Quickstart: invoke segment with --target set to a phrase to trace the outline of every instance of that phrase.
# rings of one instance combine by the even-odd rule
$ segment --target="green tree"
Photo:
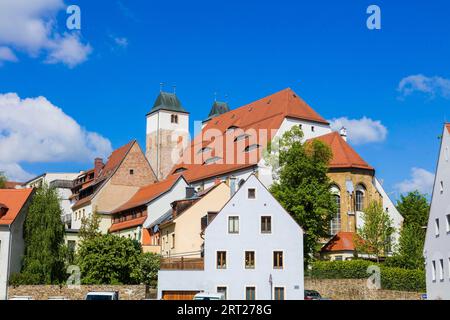
[[[157,254],[151,253],[142,253],[139,258],[139,267],[134,270],[132,277],[138,279],[139,283],[145,284],[155,289],[157,285],[158,273],[160,266],[161,256]]]
[[[81,242],[84,241],[89,240],[98,236],[102,234],[99,230],[100,222],[100,217],[95,210],[94,210],[93,214],[88,217],[83,217],[81,220],[81,226],[79,230],[79,234],[78,234]]]
[[[387,261],[388,264],[399,267],[411,269],[423,269],[424,267],[423,249],[426,233],[425,225],[426,227],[428,221],[429,205],[426,196],[416,191],[408,193],[405,197],[403,194],[397,204],[397,208],[404,218],[403,225],[401,231],[398,249],[395,255]]]
[[[377,257],[376,258],[378,262],[381,255],[386,254],[391,242],[391,237],[394,231],[391,220],[388,213],[385,211],[380,203],[376,201],[372,201],[361,216],[363,223],[363,227],[359,228],[354,240],[357,252],[364,253]]]
[[[329,236],[329,228],[330,222],[336,209],[336,205],[331,192],[331,182],[327,175],[329,162],[333,156],[329,147],[320,141],[314,140],[307,143],[302,143],[303,133],[298,126],[294,126],[291,130],[287,131],[277,143],[278,150],[274,151],[273,145],[269,146],[265,156],[266,162],[274,168],[276,179],[270,189],[271,193],[299,224],[305,232],[304,245],[305,265],[309,264],[317,250],[316,246],[319,240]],[[274,160],[279,162],[274,164]]]
[[[5,187],[7,179],[3,172],[0,172],[0,189],[6,188]]]
[[[62,282],[65,278],[65,258],[66,252],[64,242],[65,227],[61,220],[61,210],[58,195],[56,189],[45,184],[37,189],[32,201],[25,221],[24,230],[25,253],[24,256],[22,273],[26,275],[25,278],[35,279],[36,284],[49,284]]]
[[[134,284],[139,282],[139,278],[134,270],[139,267],[139,257],[142,251],[140,244],[135,240],[110,234],[95,236],[94,237],[81,242],[76,254],[76,260],[81,272],[82,283],[87,284]]]

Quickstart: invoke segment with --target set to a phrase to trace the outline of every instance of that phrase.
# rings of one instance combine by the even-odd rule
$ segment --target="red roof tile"
[[[333,157],[329,165],[330,168],[356,168],[361,169],[374,170],[374,168],[369,165],[337,132],[333,132],[328,134],[314,138],[325,143],[325,144],[329,145],[333,153]]]
[[[323,252],[346,251],[354,251],[355,249],[354,240],[355,233],[353,232],[338,232],[335,236],[328,241],[328,243],[323,246],[321,250]]]
[[[30,188],[28,189],[0,189],[0,203],[5,206],[8,210],[4,216],[0,217],[0,225],[8,225],[12,224],[17,216],[20,212],[22,208],[26,203],[34,189]]]
[[[184,151],[182,160],[173,167],[172,172],[179,168],[186,168],[183,174],[188,181],[192,182],[249,167],[256,165],[261,158],[263,150],[273,138],[285,118],[291,117],[325,124],[329,123],[317,113],[289,88],[213,118],[207,122],[201,133],[192,141],[190,146]],[[234,143],[235,138],[249,129],[255,133],[248,138]],[[213,158],[218,157],[222,159],[215,163],[203,164],[204,160]],[[215,139],[205,136],[206,132],[213,132],[222,135]],[[259,144],[259,148],[246,152],[245,148],[251,144]],[[209,146],[211,150],[198,153],[205,146]],[[234,132],[223,134],[230,128],[237,128]],[[260,134],[260,129],[267,130],[266,134]],[[228,141],[233,142],[232,147],[226,145]]]
[[[147,204],[154,199],[170,190],[180,178],[183,179],[183,176],[178,174],[176,175],[171,175],[164,180],[142,187],[125,203],[111,212],[112,213],[116,213]]]
[[[119,231],[124,230],[142,225],[147,217],[146,216],[142,216],[144,217],[141,217],[126,221],[113,224],[112,225],[109,229],[109,232],[115,232]]]

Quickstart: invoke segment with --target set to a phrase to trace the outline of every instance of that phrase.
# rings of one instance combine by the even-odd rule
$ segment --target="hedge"
[[[425,272],[422,270],[413,270],[386,266],[365,260],[350,260],[346,261],[316,261],[312,263],[312,268],[309,273],[312,278],[327,279],[366,279],[370,276],[367,272],[367,268],[372,265],[376,265],[380,267],[381,275],[381,285],[382,289],[405,291],[421,292],[426,290],[425,279]]]

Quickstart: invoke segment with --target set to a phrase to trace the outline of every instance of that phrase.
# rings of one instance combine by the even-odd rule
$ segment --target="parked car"
[[[323,299],[319,292],[314,290],[305,290],[304,293],[304,300],[321,300]]]
[[[224,295],[223,293],[210,293],[200,292],[202,293],[198,293],[194,296],[193,300],[225,300]]]
[[[88,292],[86,295],[85,300],[119,300],[119,292],[117,291],[103,291],[101,292]]]

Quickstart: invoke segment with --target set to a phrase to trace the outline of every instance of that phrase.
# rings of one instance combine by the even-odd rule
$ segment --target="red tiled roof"
[[[6,206],[8,210],[4,216],[0,217],[0,225],[8,225],[12,224],[17,216],[20,212],[22,208],[26,203],[34,189],[30,188],[28,189],[0,189],[0,203],[4,206]]]
[[[285,118],[293,118],[306,120],[324,124],[329,123],[317,113],[289,88],[213,118],[207,122],[201,133],[192,141],[190,146],[183,152],[184,156],[178,164],[173,167],[172,172],[179,168],[187,168],[183,173],[187,181],[192,182],[249,167],[256,165],[261,158],[263,150],[273,138]],[[247,141],[245,139],[234,143],[234,138],[248,130],[255,132]],[[203,164],[204,160],[218,156],[224,160],[220,163]],[[206,136],[204,132],[223,134],[223,136],[215,139]],[[257,144],[261,147],[248,152],[243,151],[250,144]],[[197,153],[200,149],[207,146],[213,149],[202,153]],[[224,134],[228,129],[233,127],[239,129],[231,133]],[[260,129],[267,130],[267,134],[260,135]],[[227,146],[226,140],[233,142],[232,147]],[[230,157],[232,161],[225,161]]]
[[[142,216],[144,217],[141,217],[126,221],[113,224],[112,225],[109,229],[109,232],[114,232],[131,228],[136,227],[142,225],[147,217],[146,216]]]
[[[355,249],[354,240],[355,233],[353,232],[338,232],[335,236],[328,241],[328,243],[323,246],[321,250],[323,252],[346,251],[354,251]]]
[[[111,212],[112,213],[116,213],[133,208],[144,205],[148,203],[162,194],[170,190],[180,178],[183,178],[183,176],[178,174],[176,175],[170,175],[164,180],[142,187],[125,203]]]
[[[448,131],[449,134],[450,132],[450,123],[449,123],[445,124],[445,125]]]
[[[314,138],[325,143],[325,144],[329,145],[333,153],[333,157],[329,165],[330,168],[356,168],[361,169],[374,170],[374,168],[369,165],[337,132],[333,132],[328,134]]]
[[[113,151],[109,157],[107,162],[101,171],[96,179],[85,183],[82,188],[84,189],[92,185],[103,182],[109,179],[113,175],[120,165],[126,156],[133,145],[137,140],[133,140],[125,145]],[[94,197],[95,193],[82,199],[81,199],[76,202],[73,206],[74,209],[84,204],[89,202]]]

